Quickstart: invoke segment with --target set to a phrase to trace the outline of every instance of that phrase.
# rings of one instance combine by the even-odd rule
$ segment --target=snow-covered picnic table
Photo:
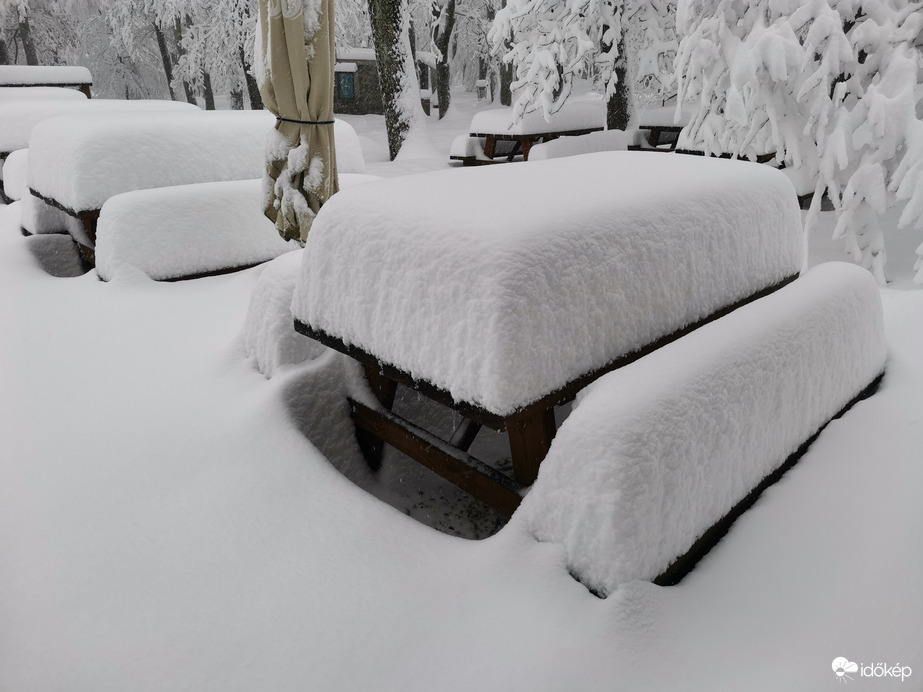
[[[70,87],[78,89],[86,95],[87,99],[91,97],[90,87],[93,83],[92,75],[86,67],[78,66],[36,66],[14,65],[0,65],[0,87]]]
[[[748,163],[689,157],[655,157],[639,152],[610,152],[536,162],[524,167],[496,166],[447,171],[376,182],[341,192],[322,208],[309,236],[292,308],[298,330],[361,360],[385,409],[396,381],[406,383],[478,423],[509,433],[515,485],[505,482],[466,455],[426,437],[389,412],[355,403],[356,425],[419,457],[436,454],[459,475],[474,467],[472,486],[488,502],[508,512],[518,504],[519,489],[533,481],[555,431],[553,409],[601,374],[630,361],[736,306],[776,289],[800,273],[803,248],[799,213],[791,183],[777,171]]]
[[[0,99],[0,162],[14,151],[27,148],[32,130],[38,123],[56,116],[85,114],[90,115],[123,112],[176,111],[199,111],[197,106],[183,102],[163,100],[137,100],[103,99],[88,100],[79,92],[71,90],[36,88],[41,93],[52,93],[50,98],[32,98],[18,99],[10,98]],[[3,175],[0,169],[0,199],[4,193]],[[58,92],[73,93],[78,99],[64,97]],[[32,89],[19,89],[18,91],[29,93]]]
[[[513,108],[492,109],[479,112],[472,118],[468,138],[461,137],[459,147],[454,146],[450,158],[454,160],[461,160],[466,166],[492,162],[496,157],[511,161],[519,154],[527,161],[531,148],[535,144],[549,141],[562,136],[576,136],[604,129],[606,119],[604,102],[598,99],[569,101],[547,121],[540,110],[524,114],[520,120],[516,121]],[[467,146],[476,144],[479,150],[476,154]]]
[[[189,112],[128,112],[58,116],[44,120],[33,128],[29,141],[28,186],[33,197],[79,220],[83,228],[77,240],[85,257],[90,261],[100,209],[111,196],[128,191],[196,183],[255,179],[262,175],[267,136],[276,120],[267,111],[201,111],[196,109]]]
[[[643,109],[638,113],[639,129],[648,132],[648,143],[655,148],[662,147],[666,150],[675,151],[680,131],[690,122],[696,111],[693,106],[681,106],[678,115],[676,105]]]

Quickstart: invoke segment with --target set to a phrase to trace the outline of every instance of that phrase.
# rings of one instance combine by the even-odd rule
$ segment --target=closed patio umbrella
[[[266,169],[264,176],[264,210],[283,238],[305,241],[315,215],[323,203],[338,190],[333,121],[334,47],[334,0],[309,0],[306,8],[304,0],[260,0],[260,22],[257,51],[260,92],[266,107],[277,116],[277,123],[268,143]]]

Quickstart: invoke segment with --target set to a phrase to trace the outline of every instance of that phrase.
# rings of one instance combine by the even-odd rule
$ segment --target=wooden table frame
[[[449,392],[379,359],[374,355],[333,335],[295,320],[296,331],[355,359],[363,366],[377,406],[350,400],[350,409],[356,429],[357,440],[369,465],[375,470],[379,467],[384,443],[393,446],[505,515],[510,516],[520,502],[525,489],[535,481],[541,463],[548,451],[555,434],[554,407],[571,401],[579,391],[604,374],[635,361],[740,307],[772,293],[797,278],[795,274],[714,312],[710,315],[571,381],[511,414],[501,415],[470,402],[455,401]],[[443,440],[391,412],[398,383],[407,386],[461,414],[464,420],[450,440]],[[481,425],[508,434],[513,468],[512,479],[467,452]]]
[[[603,130],[603,126],[573,130],[527,134],[493,133],[470,133],[469,137],[484,138],[484,151],[485,159],[478,159],[474,157],[453,157],[462,161],[464,165],[481,165],[493,163],[498,163],[496,150],[498,142],[514,142],[513,147],[509,152],[498,155],[505,158],[506,162],[512,162],[517,155],[521,154],[526,162],[533,145],[553,140],[563,136],[577,136]]]

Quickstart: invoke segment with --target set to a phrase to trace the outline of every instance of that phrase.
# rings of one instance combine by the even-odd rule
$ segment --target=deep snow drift
[[[666,588],[631,581],[601,601],[568,576],[564,550],[534,541],[521,515],[487,541],[465,541],[433,531],[359,489],[330,465],[363,474],[342,402],[352,372],[343,359],[326,355],[298,364],[277,362],[268,381],[244,355],[241,332],[253,289],[269,267],[177,284],[156,283],[127,268],[106,284],[93,274],[57,279],[41,271],[65,251],[58,236],[23,238],[15,225],[15,207],[0,207],[0,638],[0,689],[21,691],[227,690],[702,690],[839,690],[830,662],[835,658],[913,666],[910,681],[884,681],[878,689],[918,689],[923,670],[923,555],[921,550],[923,451],[923,293],[882,289],[889,358],[881,390],[827,428],[798,465],[763,496],[681,586]],[[429,124],[443,157],[386,163],[383,122],[371,116],[353,118],[373,174],[393,174],[444,167],[450,141],[468,127],[474,106],[459,93],[446,120]],[[828,225],[811,238],[811,260],[843,255]],[[392,480],[392,495],[418,480],[387,468],[369,487]],[[893,265],[895,286],[908,286],[912,262]],[[326,442],[323,456],[302,432]],[[856,689],[875,689],[874,680],[856,680]]]

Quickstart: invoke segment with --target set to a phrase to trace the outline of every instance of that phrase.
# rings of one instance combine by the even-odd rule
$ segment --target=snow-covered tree
[[[630,71],[635,99],[639,108],[663,104],[676,95],[674,64],[678,43],[676,32],[676,0],[627,0],[623,20],[626,31],[626,41],[631,59]]]
[[[407,139],[418,129],[425,126],[417,76],[410,45],[410,14],[407,0],[369,0],[369,13],[375,46],[389,146],[390,157],[394,159]]]
[[[607,100],[607,122],[609,127],[624,129],[632,118],[632,100],[623,27],[624,0],[509,0],[508,5],[497,13],[490,36],[494,49],[502,52],[509,36],[513,35],[512,48],[503,58],[516,66],[517,79],[510,88],[519,94],[513,109],[517,118],[531,110],[541,109],[546,118],[561,108],[569,96],[576,76],[587,74],[592,68],[596,73]]]
[[[451,78],[449,49],[455,26],[456,8],[456,0],[431,0],[431,13],[432,17],[431,30],[432,43],[435,57],[435,88],[437,95],[439,107],[439,118],[443,119],[450,106],[450,94]]]
[[[798,169],[800,177],[816,182],[807,231],[814,225],[825,191],[838,213],[835,235],[844,239],[848,251],[884,284],[886,259],[880,216],[891,206],[904,205],[899,224],[923,229],[923,125],[916,112],[921,77],[919,49],[923,27],[923,3],[906,0],[685,0],[679,8],[678,25],[683,37],[676,62],[680,97],[697,101],[700,110],[684,134],[687,143],[711,153],[728,152],[742,157],[774,151],[786,165]],[[923,282],[923,263],[918,260],[916,281]]]

